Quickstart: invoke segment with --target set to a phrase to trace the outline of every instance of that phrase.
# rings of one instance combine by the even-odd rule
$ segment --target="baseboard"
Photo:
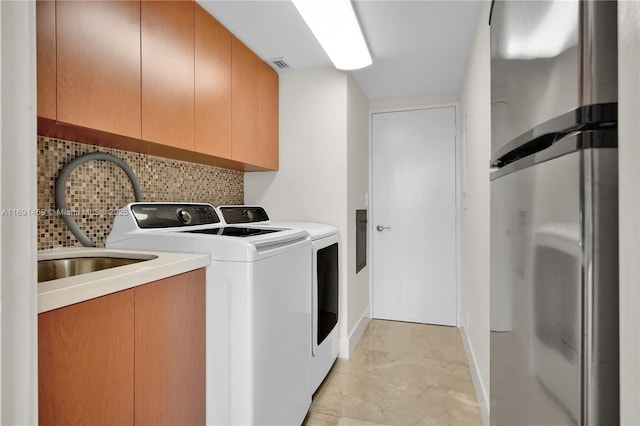
[[[474,354],[473,349],[465,328],[461,327],[459,328],[469,364],[473,382],[477,397],[483,422],[485,426],[490,425],[489,414],[489,400],[484,383],[479,373],[479,368]]]
[[[356,326],[352,332],[349,337],[349,354],[353,353],[364,332],[365,331],[370,320],[369,315],[369,307],[367,306],[363,312]]]
[[[341,350],[338,356],[344,359],[348,359],[354,351],[364,332],[370,320],[369,315],[369,307],[368,305],[361,315],[356,325],[353,330],[349,334],[347,340],[346,345],[341,345]],[[348,352],[346,355],[342,349],[344,346],[348,346]]]

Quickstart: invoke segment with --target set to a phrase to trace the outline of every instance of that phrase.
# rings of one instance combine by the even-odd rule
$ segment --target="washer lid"
[[[312,240],[316,240],[338,234],[339,230],[336,226],[328,224],[307,222],[291,222],[271,221],[269,225],[276,227],[299,229],[308,232]]]
[[[252,205],[225,205],[216,207],[224,223],[229,224],[252,224],[252,226],[266,226],[297,229],[308,231],[312,240],[316,240],[338,234],[338,228],[332,225],[320,223],[288,221],[271,221],[264,208],[260,206]]]

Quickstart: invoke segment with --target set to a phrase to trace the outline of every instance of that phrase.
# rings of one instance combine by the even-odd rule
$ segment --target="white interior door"
[[[455,107],[434,108],[372,114],[372,142],[373,298],[373,314],[375,318],[447,325],[456,325],[456,265],[455,114]]]

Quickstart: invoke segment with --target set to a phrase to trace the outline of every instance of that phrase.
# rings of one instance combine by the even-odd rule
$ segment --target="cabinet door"
[[[147,0],[142,2],[141,13],[142,39],[142,139],[182,149],[194,150],[194,3],[190,1],[155,1]]]
[[[277,170],[278,166],[278,74],[274,71],[239,40],[233,37],[232,46],[232,159],[246,164],[250,167],[255,166],[261,169]]]
[[[195,151],[202,153],[229,159],[231,158],[231,33],[197,3],[195,9]]]
[[[39,425],[83,424],[100,425],[133,425],[134,415],[134,290],[127,290],[40,314],[38,318],[38,371]]]
[[[254,162],[255,149],[258,139],[258,87],[259,83],[258,68],[259,58],[237,38],[233,37],[232,42],[232,159],[241,162],[250,163]]]
[[[135,288],[135,354],[135,387],[136,391],[135,408],[135,423],[147,425],[176,424],[205,424],[205,273],[203,268],[195,271],[168,278]]]
[[[136,138],[141,137],[140,76],[140,3],[136,1],[56,1],[57,71],[57,121]]]
[[[55,1],[39,0],[36,3],[37,58],[37,115],[41,117],[52,119],[56,119],[56,67],[55,10]]]
[[[256,153],[256,164],[263,167],[274,170],[278,170],[279,155],[279,77],[276,71],[261,60],[259,64],[258,119],[259,138]]]

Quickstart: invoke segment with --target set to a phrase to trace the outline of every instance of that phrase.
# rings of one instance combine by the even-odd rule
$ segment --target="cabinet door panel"
[[[126,290],[38,315],[39,425],[83,424],[100,425],[122,425],[133,424],[134,416],[134,333],[134,290]]]
[[[234,38],[232,42],[232,159],[238,161],[261,168],[278,170],[278,74],[273,70],[242,43]]]
[[[37,52],[37,115],[41,117],[52,119],[56,119],[56,71],[55,6],[55,1],[39,0],[36,3]]]
[[[56,1],[57,71],[57,119],[62,122],[136,138],[141,137],[140,76],[140,3],[136,1]]]
[[[231,159],[231,33],[225,28],[200,6],[196,5],[195,10],[195,150],[199,152]]]
[[[142,139],[174,147],[190,150],[194,150],[194,4],[190,1],[149,1],[142,1],[141,18],[142,36]]]
[[[251,163],[258,140],[258,83],[259,79],[258,72],[258,66],[259,58],[237,38],[233,37],[232,42],[232,159],[241,162]]]
[[[278,170],[279,154],[278,146],[279,144],[279,79],[278,74],[265,63],[260,61],[259,66],[259,86],[258,99],[259,103],[258,114],[259,136],[258,146],[256,152],[256,164],[274,170]]]
[[[136,394],[135,409],[135,424],[194,424],[205,424],[205,273],[203,268],[195,271],[168,278],[135,288],[135,339],[135,384]]]

